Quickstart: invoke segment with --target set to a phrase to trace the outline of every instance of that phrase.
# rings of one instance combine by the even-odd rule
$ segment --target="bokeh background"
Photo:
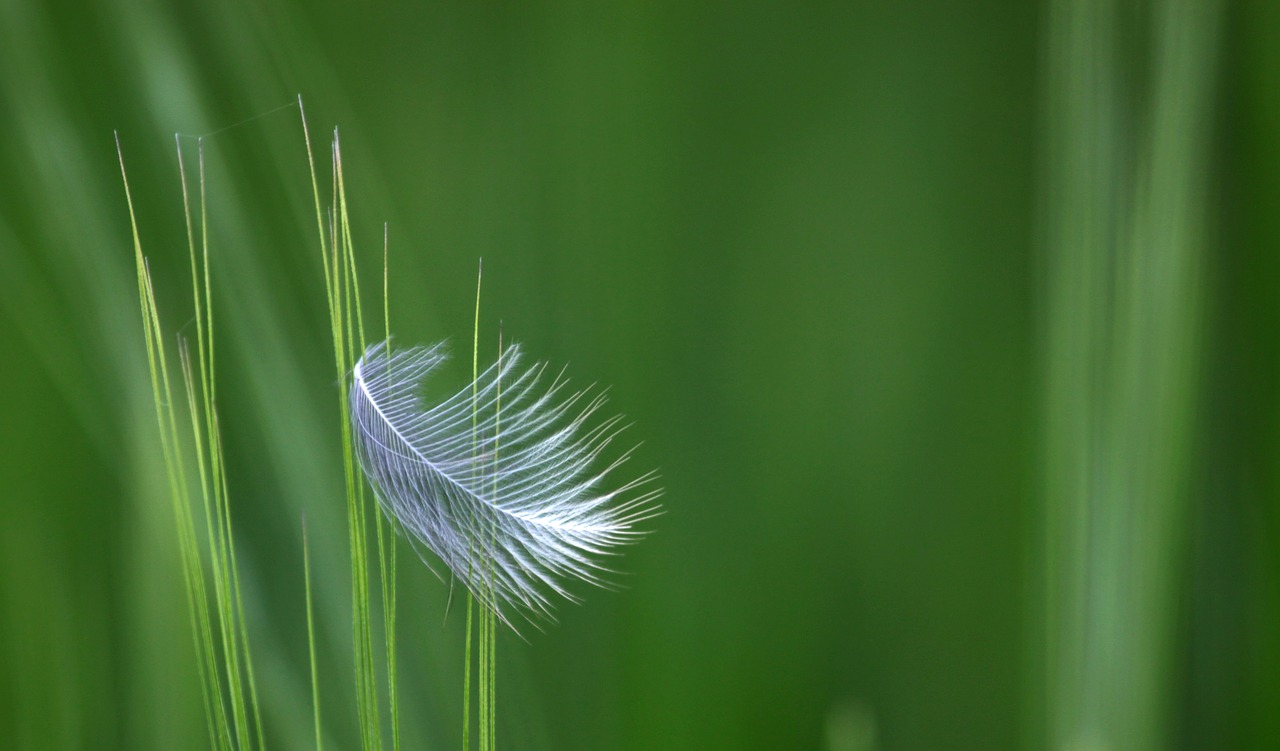
[[[189,283],[174,135],[190,157],[204,134],[222,418],[250,630],[271,748],[312,748],[300,527],[304,512],[312,535],[327,748],[355,747],[348,566],[336,399],[298,94],[302,94],[323,172],[330,127],[340,126],[355,237],[367,283],[375,279],[388,223],[392,326],[403,343],[452,339],[466,360],[478,258],[484,257],[483,332],[503,331],[578,380],[611,385],[611,405],[634,422],[635,467],[662,471],[666,512],[625,559],[625,589],[591,592],[544,632],[499,640],[499,741],[512,749],[1030,749],[1269,748],[1280,735],[1280,391],[1280,5],[1256,1],[872,3],[761,7],[701,3],[111,2],[0,0],[0,746],[17,749],[201,749],[207,739],[146,371],[127,213],[112,134],[118,131],[166,327],[190,335]],[[442,585],[402,547],[400,629],[405,748],[460,748],[462,618]],[[438,388],[460,387],[469,369],[454,362]]]

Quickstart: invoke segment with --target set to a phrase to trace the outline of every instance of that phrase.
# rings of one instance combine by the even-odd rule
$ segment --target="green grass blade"
[[[320,696],[318,678],[318,665],[316,655],[316,645],[312,596],[313,596],[308,538],[305,517],[302,520],[302,532],[304,567],[304,578],[309,660],[311,679],[313,711],[316,751],[323,751]]]
[[[1171,696],[1180,616],[1177,590],[1184,549],[1189,492],[1195,461],[1191,440],[1198,408],[1196,387],[1199,365],[1207,174],[1218,4],[1179,0],[1143,8],[1135,17],[1151,29],[1150,76],[1140,97],[1129,93],[1120,4],[1055,3],[1050,12],[1050,159],[1048,356],[1046,366],[1046,720],[1049,745],[1054,748],[1099,747],[1145,750],[1168,747],[1175,696]]]

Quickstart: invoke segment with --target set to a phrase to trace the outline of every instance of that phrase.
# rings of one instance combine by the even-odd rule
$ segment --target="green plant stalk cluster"
[[[199,165],[201,235],[199,264],[180,140],[178,154],[191,269],[196,328],[196,367],[192,367],[189,343],[181,338],[178,344],[182,378],[199,481],[203,528],[198,530],[184,460],[187,449],[179,429],[161,323],[148,265],[142,247],[122,153],[117,140],[122,175],[130,216],[138,286],[149,371],[182,564],[183,575],[211,746],[221,750],[263,748],[265,743],[241,594],[217,407],[214,368],[213,326],[202,142]]]
[[[344,473],[346,489],[353,588],[353,638],[358,716],[362,749],[369,751],[382,748],[383,741],[374,632],[373,602],[370,591],[369,506],[364,483],[357,472],[350,423],[347,417],[349,374],[366,346],[365,331],[354,250],[348,214],[339,138],[335,128],[331,149],[333,163],[332,190],[337,210],[330,209],[326,223],[310,137],[303,111],[302,120],[311,176],[337,374],[340,383],[339,396]],[[382,627],[386,653],[387,695],[392,747],[399,750],[398,700],[395,664],[395,579],[393,531],[384,532],[382,516],[376,512],[372,514],[383,619]],[[384,321],[390,322],[384,300]],[[386,289],[386,273],[384,264],[384,294]]]
[[[136,268],[149,368],[173,512],[211,746],[225,751],[266,748],[240,587],[216,398],[215,357],[202,139],[199,148],[200,251],[197,244],[180,141],[178,155],[191,270],[196,334],[195,366],[186,339],[179,340],[179,357],[199,481],[202,516],[193,507],[184,458],[186,450],[175,409],[161,325],[147,262],[143,252],[121,152],[120,162],[132,228]],[[332,143],[334,209],[323,208],[310,136],[299,98],[313,190],[330,327],[339,382],[339,403],[352,575],[354,668],[361,749],[381,751],[384,743],[373,596],[370,587],[370,503],[356,465],[350,422],[346,419],[350,371],[367,346],[337,130]],[[396,569],[393,525],[374,510],[372,518],[385,653],[386,696],[391,748],[400,751],[399,706],[396,669]],[[496,749],[496,652],[497,614],[481,604],[478,620],[478,723],[480,751]],[[324,748],[309,547],[304,518],[302,528],[308,641],[316,749]],[[468,591],[465,656],[463,748],[469,749],[474,595]],[[389,348],[388,245],[384,227],[383,302],[384,325]],[[478,372],[480,281],[478,274],[473,357],[473,382]]]

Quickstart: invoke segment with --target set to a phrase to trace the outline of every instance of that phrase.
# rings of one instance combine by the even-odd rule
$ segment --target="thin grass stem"
[[[302,519],[302,532],[307,625],[313,708],[316,751],[323,751],[320,697],[318,679],[318,667],[316,655],[316,646],[312,592],[311,573],[308,538],[305,515]]]

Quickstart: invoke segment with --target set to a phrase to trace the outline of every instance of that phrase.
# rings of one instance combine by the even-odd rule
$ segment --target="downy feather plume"
[[[657,513],[658,489],[639,490],[654,480],[652,473],[613,488],[606,487],[606,478],[626,460],[627,454],[597,471],[591,465],[621,429],[619,416],[587,425],[605,401],[602,395],[584,391],[563,395],[565,381],[558,376],[544,386],[545,364],[518,371],[521,350],[513,344],[475,382],[437,405],[427,405],[421,397],[422,381],[448,357],[444,345],[394,350],[385,342],[370,346],[354,368],[350,399],[350,417],[360,462],[385,513],[403,528],[412,539],[431,550],[476,597],[510,625],[509,614],[551,618],[554,595],[575,601],[565,585],[574,578],[607,587],[602,559],[643,534],[636,526]]]

